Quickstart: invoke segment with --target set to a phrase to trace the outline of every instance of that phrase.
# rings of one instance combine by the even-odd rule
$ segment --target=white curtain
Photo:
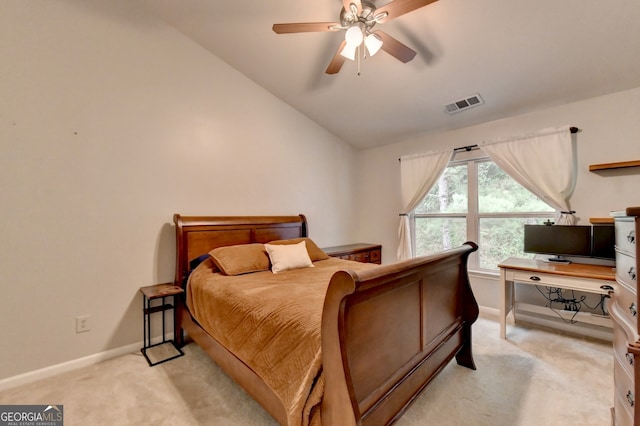
[[[413,257],[412,250],[409,214],[418,206],[441,175],[452,157],[453,151],[440,151],[423,154],[401,157],[401,192],[403,209],[400,215],[400,223],[398,231],[399,243],[397,254],[398,260],[404,260]]]
[[[534,135],[484,142],[479,146],[491,159],[516,181],[557,210],[556,219],[557,224],[571,225],[575,223],[575,218],[570,209],[569,200],[574,190],[576,181],[576,157],[569,126],[542,131]]]

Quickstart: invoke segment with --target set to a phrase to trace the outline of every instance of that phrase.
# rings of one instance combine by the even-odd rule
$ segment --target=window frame
[[[550,206],[553,210],[541,212],[520,212],[480,213],[479,208],[478,164],[485,162],[494,162],[480,149],[474,149],[475,153],[467,151],[455,154],[454,158],[448,163],[447,168],[466,164],[467,170],[467,213],[421,213],[411,212],[409,216],[410,222],[412,251],[416,254],[416,219],[429,218],[466,218],[466,241],[480,242],[480,220],[487,218],[544,218],[555,217],[557,211]],[[498,269],[480,268],[479,252],[474,252],[470,257],[468,263],[468,270],[493,274],[498,273]]]

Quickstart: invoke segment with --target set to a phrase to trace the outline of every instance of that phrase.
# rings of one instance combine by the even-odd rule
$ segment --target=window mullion
[[[470,161],[467,163],[468,169],[468,203],[467,226],[467,240],[477,242],[478,244],[479,240],[478,231],[479,233],[478,214],[478,186],[477,161]],[[478,254],[476,251],[470,258],[470,268],[477,269],[479,265]]]
[[[416,253],[416,224],[415,222],[416,216],[414,212],[410,212],[409,215],[411,242],[411,251],[414,255],[415,257]]]

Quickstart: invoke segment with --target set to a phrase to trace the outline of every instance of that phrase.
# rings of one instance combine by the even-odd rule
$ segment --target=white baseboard
[[[116,357],[128,354],[139,352],[143,346],[143,342],[139,341],[128,345],[90,355],[40,369],[0,380],[0,391],[7,390],[18,386],[28,384],[40,380],[101,362]],[[165,333],[165,340],[171,340],[174,338],[173,332]],[[152,338],[152,344],[159,342],[162,338],[162,334]]]
[[[76,359],[36,370],[26,373],[0,380],[0,391],[2,391],[35,382],[44,379],[91,365],[119,356],[136,352],[140,352],[140,348],[142,348],[142,341],[128,345]]]
[[[94,354],[47,367],[22,374],[4,379],[0,380],[0,391],[7,390],[22,385],[30,383],[60,374],[78,369],[84,367],[99,363],[108,359],[138,351],[139,352],[142,346],[142,342],[138,342],[133,344]]]
[[[562,311],[558,311],[561,316],[567,320],[572,318],[578,322],[572,324],[565,322],[547,308],[540,306],[523,303],[516,303],[515,323],[526,323],[559,330],[575,335],[585,336],[601,340],[612,341],[613,335],[613,324],[611,319],[582,312],[577,313],[574,318],[574,312]]]
[[[22,374],[0,380],[0,391],[6,390],[67,372],[91,365],[116,357],[132,353],[139,352],[143,346],[143,342],[139,341],[128,345],[94,354],[47,367]],[[174,337],[172,333],[167,333],[165,339],[170,341]],[[161,335],[152,339],[152,344],[161,339]]]
[[[489,307],[483,306],[479,306],[479,316],[486,319],[492,320],[498,322],[500,321],[500,310],[496,308]]]
[[[613,325],[611,319],[592,315],[587,313],[579,313],[574,320],[581,321],[574,324],[568,324],[563,321],[552,313],[549,312],[549,308],[523,303],[517,303],[516,323],[523,324],[529,324],[562,331],[574,335],[581,336],[585,336],[599,340],[612,341],[613,336],[612,329]],[[498,322],[500,321],[500,309],[483,306],[479,306],[479,313],[480,317]],[[513,314],[507,317],[507,324],[514,324]],[[574,314],[570,312],[561,313],[567,319]]]

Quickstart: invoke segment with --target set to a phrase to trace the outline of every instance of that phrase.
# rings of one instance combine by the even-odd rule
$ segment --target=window
[[[523,252],[523,224],[539,224],[554,218],[555,210],[516,182],[493,162],[485,157],[472,157],[466,152],[467,158],[453,160],[435,185],[412,215],[414,253],[419,256],[433,253],[460,245],[469,240],[479,243],[479,251],[469,259],[469,269],[498,270],[497,265],[503,260],[512,256],[528,258],[534,256]]]

